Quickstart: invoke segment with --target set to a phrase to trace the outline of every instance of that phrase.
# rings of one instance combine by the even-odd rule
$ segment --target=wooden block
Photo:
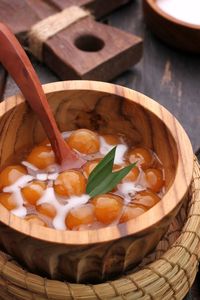
[[[93,17],[87,17],[76,22],[46,41],[43,48],[43,60],[47,65],[51,69],[62,79],[84,79],[103,80],[107,81],[112,79],[139,61],[142,55],[142,40],[135,36],[114,28],[94,21]],[[15,0],[11,1],[5,0],[0,0],[0,21],[6,23],[15,34],[17,35],[21,42],[27,46],[27,40],[26,36],[31,27],[39,21],[62,10],[67,7],[74,5],[83,6],[92,11],[97,18],[98,18],[110,12],[121,5],[126,3],[130,0],[53,0],[49,1],[35,0]]]
[[[140,38],[124,32],[120,30],[95,21],[90,17],[80,20],[80,21],[59,33],[44,43],[44,62],[57,74],[64,79],[80,79],[110,80],[131,66],[138,62],[142,54],[142,41]]]

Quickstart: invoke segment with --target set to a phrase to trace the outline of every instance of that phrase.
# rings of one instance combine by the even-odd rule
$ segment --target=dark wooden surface
[[[173,113],[184,127],[190,138],[195,152],[199,149],[200,145],[200,56],[185,53],[173,49],[167,46],[156,38],[146,27],[143,21],[142,10],[142,0],[134,0],[122,8],[109,15],[104,21],[116,27],[141,36],[144,38],[144,53],[143,58],[140,63],[117,78],[113,82],[139,91],[151,97],[164,105],[167,109]],[[33,63],[40,78],[43,83],[52,82],[60,79],[40,63],[32,59]],[[5,98],[16,93],[18,89],[17,88],[10,77],[8,76],[4,93],[2,98]],[[187,299],[190,300],[196,300],[200,299],[200,288],[198,282],[200,282],[200,276],[198,275],[197,279]],[[0,69],[0,92],[3,85],[1,83],[4,78],[3,73]]]

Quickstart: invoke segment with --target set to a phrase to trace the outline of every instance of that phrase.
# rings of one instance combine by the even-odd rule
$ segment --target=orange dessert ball
[[[137,148],[130,150],[128,153],[128,159],[130,163],[133,163],[137,161],[139,165],[140,165],[142,169],[146,169],[150,167],[152,164],[154,160],[154,158],[150,150],[149,150],[145,148]]]
[[[68,145],[72,148],[82,153],[86,154],[90,154],[98,152],[100,147],[100,144],[98,136],[96,133],[90,130],[86,129],[78,129],[70,135],[70,136],[67,140]]]
[[[56,214],[56,210],[54,206],[48,203],[44,203],[39,205],[38,206],[37,204],[36,209],[38,212],[39,213],[53,219],[54,217],[55,219]]]
[[[152,168],[144,171],[144,174],[147,185],[147,187],[153,191],[154,192],[159,192],[164,185],[163,174],[162,170],[153,168]]]
[[[120,139],[117,135],[105,134],[107,135],[103,135],[101,136],[105,139],[106,143],[112,145],[116,145],[121,143]]]
[[[0,172],[0,189],[1,189],[7,186],[14,184],[18,179],[24,175],[28,174],[27,173],[26,169],[22,166],[18,165],[12,165],[14,166],[9,166],[4,169]]]
[[[83,167],[83,172],[86,178],[88,178],[90,174],[96,166],[97,166],[101,159],[94,159],[96,160],[88,161]]]
[[[11,211],[12,210],[16,208],[17,206],[16,202],[12,194],[8,193],[1,193],[0,196],[0,203],[6,208]]]
[[[40,146],[36,146],[27,157],[27,161],[35,166],[40,169],[44,169],[51,165],[55,163],[55,156],[53,151],[50,147],[41,145]]]
[[[72,228],[78,229],[79,226],[83,225],[87,225],[93,223],[95,220],[94,209],[93,205],[90,204],[87,204],[71,209],[68,214],[65,220],[66,225],[68,229],[74,229]]]
[[[133,204],[132,205],[124,207],[124,209],[121,217],[119,223],[123,223],[128,221],[134,218],[135,218],[140,215],[147,211],[147,208],[138,206]]]
[[[97,220],[105,224],[109,224],[116,220],[119,217],[122,210],[123,202],[122,198],[116,195],[112,194],[103,194],[93,198],[91,202],[94,205],[95,209],[95,215]]]
[[[155,205],[156,203],[160,201],[160,197],[156,194],[149,190],[145,190],[145,191],[138,192],[135,196],[132,201],[132,203],[140,206],[148,208],[148,209]]]
[[[135,167],[131,169],[131,170],[122,180],[122,182],[135,181],[136,181],[140,173],[139,169],[136,165]],[[122,164],[124,165],[114,165],[113,168],[113,172],[118,171],[121,169],[122,169],[128,165]]]
[[[47,226],[46,222],[45,222],[37,216],[35,215],[29,215],[25,217],[25,221],[26,219],[29,223],[38,225],[47,227]]]
[[[139,169],[136,165],[123,179],[122,182],[132,181],[136,181],[140,173]]]
[[[42,197],[43,193],[46,188],[46,184],[44,182],[40,181],[32,181],[32,182],[28,184],[28,185],[21,189],[22,194],[25,200],[29,203],[33,205],[35,205],[38,200]]]
[[[74,196],[79,196],[85,193],[86,189],[86,182],[84,177],[82,173],[78,171],[69,170],[61,173],[59,175],[55,181],[54,184],[54,189],[56,193],[62,196],[69,196],[67,197]]]

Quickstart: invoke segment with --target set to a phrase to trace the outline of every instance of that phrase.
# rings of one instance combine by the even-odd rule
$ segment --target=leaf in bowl
[[[87,185],[86,190],[87,194],[89,194],[91,198],[92,197],[112,191],[112,190],[136,165],[136,163],[131,164],[118,171],[112,172],[113,168],[114,160],[117,146],[116,146],[111,149],[111,150],[99,163],[94,169],[89,176]]]

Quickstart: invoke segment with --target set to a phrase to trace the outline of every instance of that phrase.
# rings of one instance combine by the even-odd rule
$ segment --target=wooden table
[[[165,106],[170,111],[174,114],[183,126],[189,135],[193,146],[194,152],[200,147],[200,68],[200,56],[183,53],[170,48],[156,38],[146,27],[143,21],[141,0],[135,0],[107,17],[104,21],[112,25],[132,33],[140,35],[144,38],[144,54],[143,58],[139,64],[117,78],[113,82],[139,91],[149,96]],[[31,58],[39,76],[42,82],[45,83],[60,80],[44,66]],[[10,77],[7,77],[5,91],[2,83],[5,75],[0,70],[0,94],[3,93],[3,99],[16,93],[18,89],[13,82]],[[196,282],[187,299],[195,300],[200,299],[200,291]]]

